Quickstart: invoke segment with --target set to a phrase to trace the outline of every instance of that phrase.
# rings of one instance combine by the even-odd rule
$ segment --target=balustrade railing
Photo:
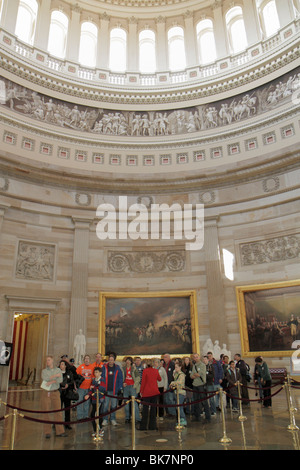
[[[298,18],[287,25],[271,37],[264,39],[258,43],[252,45],[245,50],[237,54],[224,57],[210,64],[199,65],[175,72],[166,71],[162,71],[152,74],[143,74],[139,72],[132,72],[118,73],[108,70],[104,70],[100,68],[89,68],[81,66],[79,63],[71,62],[67,59],[61,59],[51,56],[48,52],[24,43],[15,36],[0,28],[0,47],[7,51],[11,50],[15,54],[26,60],[39,65],[47,70],[57,72],[64,75],[68,78],[87,80],[92,84],[96,84],[105,86],[105,84],[130,87],[150,87],[174,85],[182,83],[191,84],[196,80],[216,77],[221,74],[233,72],[237,68],[258,60],[270,55],[287,45],[296,40],[300,27],[300,19]]]

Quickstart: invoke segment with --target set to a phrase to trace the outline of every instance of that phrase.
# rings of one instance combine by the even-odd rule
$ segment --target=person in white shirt
[[[61,409],[61,403],[59,387],[63,380],[62,372],[60,368],[54,366],[53,356],[47,356],[46,361],[46,368],[42,370],[42,375],[41,373],[42,381],[41,387],[42,389],[42,394],[41,398],[42,408],[44,411],[59,410]],[[52,415],[44,414],[45,420],[51,420],[59,422],[63,421],[62,411],[58,411]],[[56,432],[56,436],[61,437],[68,436],[65,432],[64,426],[61,424],[56,424],[55,427]],[[45,438],[50,438],[52,425],[45,422],[44,427]]]

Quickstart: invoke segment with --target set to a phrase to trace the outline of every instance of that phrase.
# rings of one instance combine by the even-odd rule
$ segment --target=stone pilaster
[[[204,226],[205,233],[204,237],[205,259],[207,286],[208,308],[210,331],[210,336],[213,342],[218,339],[221,345],[223,343],[228,344],[226,319],[225,316],[225,308],[224,310],[225,300],[224,289],[222,277],[221,264],[219,247],[218,232],[217,218],[205,219]]]
[[[86,334],[87,302],[88,286],[88,262],[89,240],[89,230],[92,220],[90,219],[78,218],[73,218],[74,224],[74,238],[73,261],[72,279],[71,302],[69,337],[69,353],[73,355],[73,347],[74,339],[80,328],[85,336]]]

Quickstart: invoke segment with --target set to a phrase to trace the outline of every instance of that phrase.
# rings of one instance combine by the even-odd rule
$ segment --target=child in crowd
[[[89,393],[84,397],[87,401],[90,397],[92,401],[92,406],[91,417],[95,417],[97,410],[97,391],[98,393],[98,398],[99,406],[98,415],[100,415],[100,412],[104,398],[105,387],[101,383],[102,371],[100,367],[95,367],[94,372],[94,377],[92,381],[91,385],[89,389]],[[94,433],[93,431],[92,437],[96,435],[96,424],[95,419],[92,423]],[[101,428],[100,423],[100,418],[99,420],[99,428],[100,436],[103,436],[104,432]]]

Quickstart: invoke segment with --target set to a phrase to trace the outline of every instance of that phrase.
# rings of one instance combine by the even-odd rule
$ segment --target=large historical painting
[[[199,350],[199,339],[195,291],[177,291],[173,292],[137,293],[100,293],[100,308],[99,345],[101,350],[107,354],[112,351],[121,356],[131,355],[148,356],[159,356],[165,352],[178,355],[189,354]]]
[[[216,101],[212,101],[202,105],[173,109],[152,111],[146,110],[138,112],[106,109],[101,107],[94,107],[71,103],[39,93],[0,76],[0,105],[38,121],[76,131],[93,133],[95,135],[109,135],[139,137],[178,135],[226,126],[268,112],[288,102],[300,87],[300,68],[296,69],[266,84],[242,94],[238,94],[230,98]]]
[[[290,356],[298,347],[300,343],[300,280],[268,284],[238,287],[236,288],[238,304],[242,347],[242,355],[253,357],[259,355],[268,357],[277,356]]]

